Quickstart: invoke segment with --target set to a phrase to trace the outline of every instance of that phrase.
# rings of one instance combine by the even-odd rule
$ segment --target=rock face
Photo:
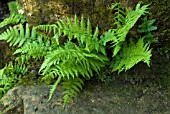
[[[162,0],[160,3],[160,0],[19,0],[20,5],[22,6],[25,12],[26,17],[27,21],[29,24],[29,26],[33,26],[41,24],[51,23],[55,23],[58,19],[65,19],[66,17],[67,16],[71,18],[76,14],[79,18],[83,15],[85,19],[90,18],[91,24],[92,22],[92,27],[94,27],[98,26],[100,30],[101,34],[110,28],[114,28],[113,23],[113,11],[111,11],[109,7],[110,7],[112,3],[119,2],[120,2],[125,6],[129,7],[134,8],[139,1],[142,1],[142,4],[150,4],[151,17],[156,19],[157,20],[158,34],[154,37],[157,37],[162,44],[160,45],[167,45],[165,46],[169,48],[169,44],[170,40],[169,36],[170,26],[170,17],[167,16],[170,12],[170,2],[167,1],[169,0]]]
[[[79,18],[83,15],[83,16],[85,19],[90,18],[93,27],[99,26],[99,29],[106,30],[112,27],[113,20],[113,16],[112,12],[109,8],[113,2],[115,0],[19,0],[21,5],[23,8],[25,12],[27,20],[30,26],[31,26],[48,23],[54,23],[59,19],[66,19],[66,15],[67,16],[71,18],[74,17],[75,13]]]
[[[41,85],[27,86],[26,87],[22,86],[15,87],[6,94],[0,101],[0,114],[115,114],[162,114],[170,114],[170,101],[169,97],[170,93],[162,88],[158,87],[148,87],[141,85],[140,86],[132,85],[120,82],[113,82],[107,85],[93,80],[93,81],[86,83],[83,91],[79,94],[77,98],[66,107],[63,111],[61,107],[62,103],[62,98],[60,97],[62,90],[58,87],[53,96],[51,100],[47,102],[49,93],[50,86],[45,85]]]
[[[60,93],[62,92],[58,91],[54,92],[56,93],[52,100],[51,99],[48,103],[48,98],[50,86],[44,85],[37,85],[35,86],[26,86],[28,87],[21,86],[15,87],[8,92],[0,101],[0,114],[2,113],[5,114],[54,114],[62,112],[64,113],[65,112],[61,110],[61,98],[59,98]]]

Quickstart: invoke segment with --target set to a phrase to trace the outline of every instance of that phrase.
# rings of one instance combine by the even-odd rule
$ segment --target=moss
[[[43,0],[34,0],[30,1],[20,0],[20,4],[22,5],[25,10],[25,15],[26,13],[27,20],[30,26],[39,25],[39,24],[54,23],[59,19],[65,19],[67,15],[69,18],[74,17],[75,13],[79,18],[83,15],[85,19],[90,18],[92,25],[92,27],[94,27],[98,26],[103,32],[109,29],[110,28],[112,28],[113,19],[113,15],[108,7],[113,3],[113,0],[99,0],[95,1],[87,0],[50,0],[51,1]]]
[[[0,41],[0,69],[4,67],[6,63],[7,63],[11,60],[13,56],[12,55],[12,50],[8,45],[6,42],[2,41]]]

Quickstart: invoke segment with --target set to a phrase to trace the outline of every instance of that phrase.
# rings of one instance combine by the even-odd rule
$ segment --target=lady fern
[[[42,79],[54,79],[58,78],[51,89],[49,99],[51,97],[58,84],[64,80],[64,79],[74,86],[69,86],[71,91],[70,92],[74,90],[79,88],[72,88],[76,86],[73,84],[82,84],[82,81],[77,80],[82,78],[89,79],[93,76],[93,72],[99,73],[99,70],[106,65],[109,60],[105,54],[106,54],[104,46],[99,43],[98,36],[98,30],[97,26],[93,35],[91,25],[89,19],[86,25],[82,16],[80,23],[78,20],[76,15],[73,22],[68,17],[66,23],[62,19],[55,25],[42,25],[34,27],[30,30],[27,24],[25,29],[20,23],[20,31],[15,27],[11,27],[6,31],[0,35],[0,40],[5,40],[10,43],[10,45],[14,46],[18,45],[19,49],[15,50],[14,54],[21,55],[16,58],[16,61],[20,64],[29,64],[30,59],[34,59],[36,61],[40,59],[45,59],[39,70],[39,72],[45,77]],[[77,94],[72,94],[68,92],[64,92],[64,107],[68,102],[69,100]],[[64,36],[69,38],[65,41],[64,45],[59,42],[59,38]],[[63,88],[64,84],[68,84],[63,82]]]
[[[131,42],[128,44],[126,39],[127,35],[130,30],[135,24],[140,17],[146,13],[147,13],[147,9],[148,5],[145,5],[141,7],[140,4],[137,4],[136,8],[133,12],[133,9],[132,11],[127,8],[126,11],[126,15],[124,15],[124,9],[121,8],[120,4],[116,4],[112,7],[116,10],[118,10],[118,12],[116,12],[114,20],[116,21],[115,23],[117,26],[117,28],[108,30],[102,37],[101,35],[101,41],[105,47],[107,43],[107,42],[111,42],[111,48],[113,48],[113,56],[112,54],[113,60],[111,64],[112,71],[114,71],[118,70],[118,72],[121,72],[123,70],[128,70],[140,61],[144,61],[145,62],[149,65],[148,63],[149,63],[151,55],[151,51],[149,49],[148,51],[149,45],[144,43],[142,38],[138,39],[138,41],[136,45],[135,44],[133,41],[129,41]]]
[[[99,31],[97,26],[95,30],[93,35],[92,31],[91,24],[88,18],[87,24],[85,24],[83,16],[81,18],[80,23],[79,20],[77,18],[76,14],[75,16],[74,18],[74,22],[69,18],[67,16],[67,21],[59,20],[56,25],[41,25],[36,27],[37,31],[43,31],[48,34],[57,34],[57,38],[60,38],[62,36],[67,36],[68,40],[65,42],[69,42],[73,40],[77,40],[78,45],[83,48],[90,52],[94,50],[98,51],[96,52],[102,52],[100,53],[106,54],[104,47],[97,42],[99,42],[98,35]]]
[[[69,83],[69,84],[74,84],[69,86],[64,94],[64,106],[70,101],[72,97],[73,97],[77,94],[70,92],[72,91],[77,92],[73,90],[79,88],[73,88],[75,83],[79,84],[83,83],[76,80],[80,78],[80,76],[81,76],[86,79],[90,79],[93,75],[94,71],[98,73],[100,69],[100,68],[105,67],[106,63],[108,62],[108,58],[104,55],[106,54],[104,46],[99,43],[98,34],[98,27],[96,27],[96,29],[93,35],[91,25],[89,19],[88,20],[86,25],[82,16],[80,22],[79,21],[75,15],[73,22],[69,17],[66,22],[62,20],[58,21],[56,25],[41,25],[34,28],[41,34],[48,36],[55,35],[50,38],[56,38],[57,42],[59,43],[61,39],[58,38],[65,36],[69,39],[65,40],[64,46],[63,44],[59,44],[59,45],[56,49],[49,51],[43,63],[40,68],[39,72],[43,72],[42,73],[45,77],[42,79],[49,79],[57,77],[59,78],[57,80],[50,91],[50,99],[58,84],[64,79],[70,82]],[[63,88],[65,84],[68,84],[63,82]],[[74,43],[72,42],[74,39]]]
[[[94,53],[90,53],[83,48],[80,48],[78,47],[74,44],[70,42],[68,43],[66,43],[64,47],[60,47],[56,50],[50,52],[46,57],[43,64],[41,65],[40,72],[44,73],[43,74],[43,75],[47,75],[54,78],[54,77],[64,78],[69,80],[71,79],[73,80],[81,76],[86,79],[90,79],[93,75],[93,71],[99,73],[100,68],[104,67],[106,64],[108,60],[109,59],[105,56],[100,54]],[[54,90],[57,86],[55,83],[52,89],[51,88],[50,96],[53,94]],[[67,97],[74,97],[69,95]],[[63,102],[67,102],[69,101],[65,101]],[[56,83],[58,81],[57,79]],[[66,99],[69,100],[69,99],[70,98]],[[77,83],[79,83],[78,81]],[[73,87],[72,89],[74,89]],[[52,75],[49,75],[50,74]],[[64,86],[64,83],[63,84]]]

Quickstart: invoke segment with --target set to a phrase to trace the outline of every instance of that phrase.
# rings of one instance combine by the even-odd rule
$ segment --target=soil
[[[144,64],[140,63],[130,70],[126,72],[119,74],[120,75],[114,74],[108,74],[110,77],[106,76],[105,82],[109,82],[107,84],[103,83],[95,78],[90,81],[86,82],[83,90],[74,100],[73,102],[66,107],[65,111],[69,113],[80,114],[114,114],[112,113],[119,114],[170,114],[170,64],[169,60],[166,55],[161,55],[157,49],[157,47],[153,47],[153,53],[152,60],[150,68]],[[8,15],[7,6],[0,3],[0,21]],[[0,48],[0,65],[6,60],[2,54],[4,48]],[[44,114],[40,111],[37,111],[36,114]],[[51,110],[50,108],[46,110]]]

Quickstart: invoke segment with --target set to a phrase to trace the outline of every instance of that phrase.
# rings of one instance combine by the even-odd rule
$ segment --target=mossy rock
[[[27,20],[30,26],[39,25],[39,24],[54,23],[58,20],[61,19],[66,19],[66,16],[72,18],[75,14],[80,18],[83,14],[83,16],[85,19],[90,18],[91,24],[92,22],[92,27],[96,27],[97,26],[103,31],[113,27],[113,15],[110,9],[109,8],[113,2],[113,0],[98,0],[94,1],[90,0],[48,0],[31,0],[26,1],[24,0],[20,0],[20,3],[23,8],[24,8]]]

